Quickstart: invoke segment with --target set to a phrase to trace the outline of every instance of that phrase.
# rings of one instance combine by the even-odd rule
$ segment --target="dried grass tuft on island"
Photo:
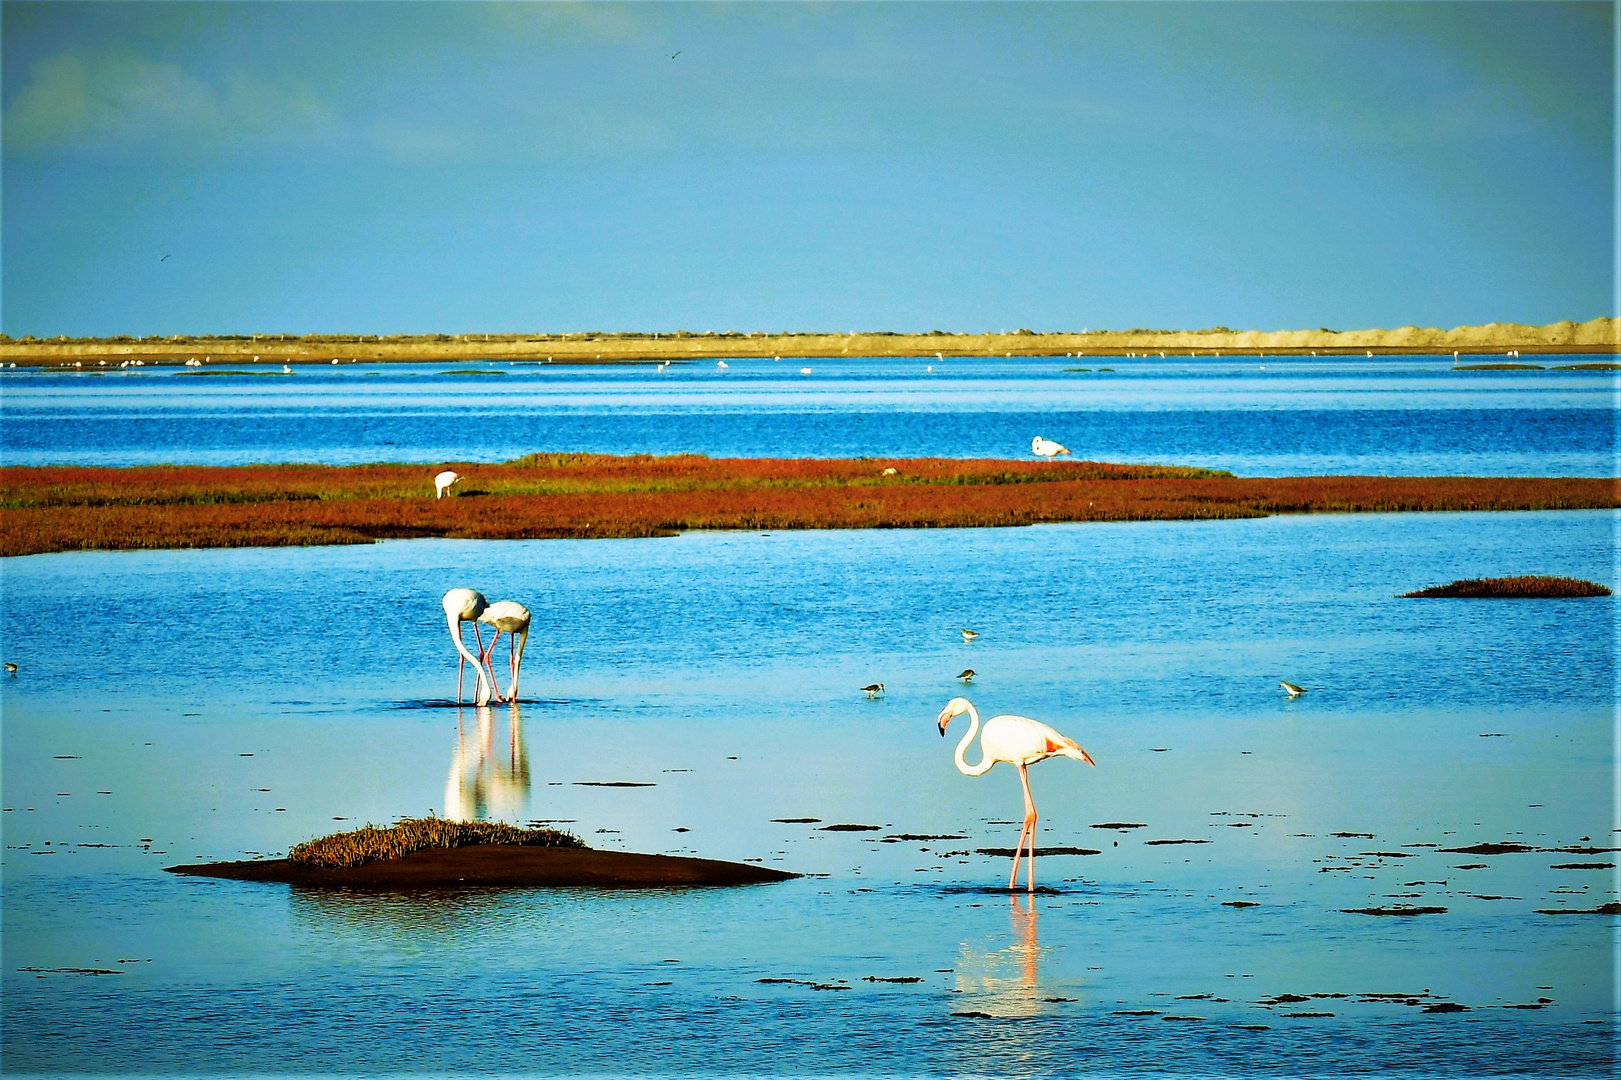
[[[526,829],[498,822],[462,822],[431,817],[403,819],[389,828],[368,824],[360,829],[335,834],[296,845],[288,852],[287,861],[299,866],[314,868],[339,868],[359,866],[373,861],[399,859],[413,852],[430,848],[452,848],[482,845],[503,845],[581,849],[588,845],[565,831],[541,828]]]
[[[1402,594],[1402,598],[1574,598],[1612,595],[1612,590],[1602,585],[1580,579],[1552,576],[1515,576],[1499,578],[1464,579],[1440,586],[1435,586]]]

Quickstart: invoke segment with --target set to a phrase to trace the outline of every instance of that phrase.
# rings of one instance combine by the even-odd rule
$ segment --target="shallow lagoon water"
[[[509,362],[301,365],[284,377],[276,364],[92,371],[6,370],[0,380],[0,460],[12,464],[493,462],[541,451],[801,457],[917,456],[1021,458],[1036,433],[1061,442],[1083,459],[1196,465],[1253,475],[1612,475],[1617,461],[1617,377],[1606,371],[1457,371],[1450,357],[1056,358],[1052,357],[737,359],[726,370],[702,359],[659,370],[655,365],[575,366]],[[1612,357],[1551,357],[1553,365]]]
[[[1615,601],[1401,601],[1396,593],[1460,577],[1523,572],[1578,575],[1616,586],[1613,513],[1295,516],[1232,522],[1063,525],[1020,529],[706,534],[632,541],[394,542],[351,548],[63,554],[5,562],[3,710],[6,1072],[756,1072],[1613,1074],[1614,919],[1536,913],[1615,900],[1615,871],[1553,864],[1614,864],[1614,853],[1457,854],[1438,849],[1506,839],[1537,847],[1614,847]],[[273,854],[311,835],[427,811],[562,823],[596,846],[767,861],[808,876],[764,888],[643,892],[508,890],[376,895],[170,877],[163,865]],[[1099,768],[1054,759],[1031,769],[1044,845],[1092,847],[1101,854],[1039,858],[1036,898],[1006,896],[1007,861],[974,850],[1012,845],[1020,803],[1015,775],[960,776],[932,720],[947,698],[964,691],[984,713],[1026,712],[1079,739]],[[437,598],[462,583],[536,610],[517,712],[453,707],[455,669]],[[1448,909],[1411,918],[1352,914],[1343,909],[1407,903]],[[1293,702],[1276,685],[1283,678],[1310,688]]]

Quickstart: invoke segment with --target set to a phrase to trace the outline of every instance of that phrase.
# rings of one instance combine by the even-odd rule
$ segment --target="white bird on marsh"
[[[452,470],[446,470],[437,474],[434,478],[434,482],[436,493],[436,498],[442,498],[449,492],[452,485],[464,479],[464,478]]]
[[[1026,717],[1008,714],[995,716],[986,721],[980,741],[981,761],[975,765],[967,764],[965,750],[980,731],[980,719],[976,709],[968,700],[958,697],[948,702],[936,719],[942,738],[951,719],[965,712],[970,716],[970,727],[955,749],[954,762],[959,771],[968,777],[984,775],[1000,760],[1017,767],[1023,793],[1025,811],[1020,836],[1014,851],[1008,889],[1014,890],[1019,861],[1028,840],[1027,891],[1033,892],[1033,864],[1037,815],[1028,783],[1027,769],[1029,765],[1053,756],[1065,756],[1095,766],[1095,762],[1075,741],[1044,724]]]
[[[1050,460],[1058,454],[1070,454],[1069,450],[1056,442],[1037,435],[1032,440],[1031,447],[1032,453]]]
[[[1305,688],[1286,681],[1280,681],[1280,687],[1285,690],[1291,700],[1307,692]]]

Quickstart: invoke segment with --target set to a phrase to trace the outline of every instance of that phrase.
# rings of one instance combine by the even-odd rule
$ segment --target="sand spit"
[[[421,849],[400,858],[347,867],[319,868],[299,865],[284,859],[195,864],[166,867],[167,872],[191,876],[286,883],[303,887],[336,887],[374,889],[405,889],[472,886],[638,888],[759,884],[791,879],[798,875],[765,867],[698,858],[579,849],[502,845],[480,845],[467,847]]]
[[[1539,326],[1500,322],[1442,330],[1405,325],[1396,329],[1241,331],[1220,327],[1197,330],[1087,330],[1080,333],[1039,333],[1026,329],[990,334],[861,332],[845,334],[811,333],[699,332],[645,333],[575,332],[563,334],[339,335],[243,334],[239,335],[21,339],[0,336],[0,362],[37,366],[103,360],[184,363],[192,358],[208,363],[311,363],[399,361],[448,362],[471,359],[566,363],[654,362],[706,358],[1041,355],[1121,356],[1128,352],[1159,353],[1364,353],[1389,354],[1434,353],[1489,354],[1513,349],[1532,354],[1616,353],[1621,334],[1616,318],[1599,318],[1581,323],[1565,321]]]

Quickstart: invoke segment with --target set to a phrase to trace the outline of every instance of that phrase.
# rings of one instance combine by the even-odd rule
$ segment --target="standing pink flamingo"
[[[943,738],[949,720],[965,712],[970,716],[970,727],[956,748],[954,758],[957,769],[967,776],[982,776],[1001,760],[1017,766],[1023,791],[1025,812],[1018,844],[1014,850],[1008,889],[1014,890],[1020,861],[1028,839],[1027,891],[1033,892],[1034,837],[1037,815],[1028,782],[1027,766],[1051,756],[1064,756],[1095,765],[1089,755],[1073,740],[1042,723],[1018,715],[997,715],[985,722],[980,744],[982,756],[980,763],[970,766],[965,759],[965,751],[980,728],[979,713],[968,700],[958,697],[950,700],[938,716],[937,723]]]
[[[490,607],[483,595],[473,589],[457,588],[449,591],[444,595],[442,603],[450,633],[458,653],[458,706],[461,700],[464,663],[474,663],[476,678],[476,706],[483,706],[488,703],[493,686],[493,675],[487,680],[481,660],[484,651],[476,620]],[[476,656],[465,648],[461,635],[461,624],[465,621],[474,623],[475,637],[479,642],[480,655]]]
[[[509,699],[516,703],[521,662],[531,620],[531,613],[525,606],[512,601],[499,601],[487,606],[476,619],[495,628],[489,648],[480,653],[488,668],[488,658],[493,651],[502,632],[509,634]],[[493,668],[488,669],[497,702],[503,700],[495,683]]]

